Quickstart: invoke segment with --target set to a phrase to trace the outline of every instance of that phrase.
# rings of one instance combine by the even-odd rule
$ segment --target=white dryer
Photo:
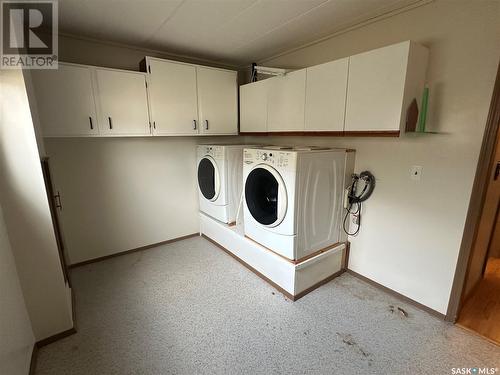
[[[246,236],[275,252],[291,260],[300,260],[346,239],[342,229],[343,198],[345,189],[349,184],[354,165],[354,152],[345,149],[281,148],[260,148],[256,149],[245,149],[243,154],[244,162],[243,172],[244,190],[244,231]]]
[[[236,213],[240,199],[242,190],[242,166],[243,148],[252,146],[238,145],[199,145],[197,153],[197,168],[199,200],[200,211],[224,223],[233,223],[236,218]]]

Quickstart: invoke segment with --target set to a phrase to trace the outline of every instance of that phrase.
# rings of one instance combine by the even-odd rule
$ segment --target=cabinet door
[[[267,100],[268,102],[267,93],[267,83],[269,80],[264,80],[240,86],[240,132],[267,132],[267,119],[268,111]]]
[[[274,77],[269,79],[268,104],[268,130],[272,132],[275,131],[303,131],[304,127],[305,92],[306,70],[302,70],[291,72],[282,77]]]
[[[101,134],[118,135],[150,135],[145,74],[140,73],[119,71],[107,69],[96,69],[97,83],[97,95],[100,111],[99,121]]]
[[[33,70],[32,75],[38,113],[43,135],[48,137],[69,136],[85,136],[98,134],[98,128],[92,82],[92,70],[88,67],[59,63],[59,68],[55,70]]]
[[[197,97],[196,72],[196,67],[188,64],[149,59],[150,78],[148,87],[149,93],[150,105],[153,124],[153,134],[158,135],[189,135],[198,134],[198,120]]]
[[[201,133],[206,134],[237,134],[238,130],[237,99],[237,72],[231,71],[201,67],[197,67],[198,101]]]
[[[399,131],[400,127],[406,72],[409,50],[409,42],[405,42],[356,55],[350,57],[347,100],[346,107],[345,131]]]
[[[344,121],[348,71],[348,58],[342,59],[315,66],[307,69],[306,89],[305,120],[305,131],[338,131],[342,132],[344,129]]]

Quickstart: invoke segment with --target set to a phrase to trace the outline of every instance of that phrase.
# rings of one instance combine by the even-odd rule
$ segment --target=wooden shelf
[[[289,136],[322,137],[400,137],[400,131],[306,131],[286,131],[284,132],[240,132],[239,135],[246,136]]]

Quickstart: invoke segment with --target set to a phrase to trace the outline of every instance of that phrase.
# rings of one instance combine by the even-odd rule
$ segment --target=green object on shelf
[[[425,132],[426,119],[428,107],[429,92],[429,88],[425,86],[422,97],[421,110],[420,114],[417,128],[416,132]]]

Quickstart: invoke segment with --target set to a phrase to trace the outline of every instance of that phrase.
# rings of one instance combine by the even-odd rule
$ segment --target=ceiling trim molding
[[[320,43],[327,40],[354,30],[398,15],[429,4],[434,2],[437,0],[417,0],[416,2],[397,9],[394,9],[370,18],[364,21],[356,23],[346,27],[344,27],[337,31],[328,35],[315,40],[287,50],[267,57],[258,61],[259,64],[264,64],[274,59],[300,50]],[[244,66],[239,66],[239,69],[245,69],[249,67],[249,64]]]
[[[243,67],[241,65],[233,64],[227,62],[216,60],[198,57],[191,55],[169,52],[168,51],[141,47],[131,44],[127,44],[98,39],[74,34],[65,32],[59,32],[59,36],[103,45],[134,50],[144,52],[146,57],[153,53],[158,54],[167,59],[178,60],[184,62],[210,66],[235,70],[239,70]]]

